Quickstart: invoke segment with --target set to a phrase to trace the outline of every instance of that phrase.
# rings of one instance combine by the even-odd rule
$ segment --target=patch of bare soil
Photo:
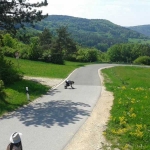
[[[52,78],[48,78],[38,77],[34,77],[24,76],[24,79],[30,80],[41,83],[42,84],[52,87],[54,87],[61,83],[63,80],[64,79]]]

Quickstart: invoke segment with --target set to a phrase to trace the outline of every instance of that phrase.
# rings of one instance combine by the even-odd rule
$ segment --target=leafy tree
[[[15,48],[15,47],[17,44],[16,40],[13,38],[12,37],[10,34],[5,34],[3,37],[3,42],[4,46],[7,46],[11,48]]]
[[[42,58],[42,53],[39,43],[39,38],[37,37],[33,37],[29,40],[31,40],[30,49],[29,58],[32,60],[38,60],[41,56]]]
[[[146,44],[117,44],[109,48],[109,49],[107,53],[110,59],[110,61],[115,62],[121,62],[130,63],[134,61],[136,59],[141,56],[150,56],[150,45]]]
[[[42,15],[42,11],[34,9],[36,8],[48,5],[47,0],[43,0],[45,1],[40,3],[39,2],[33,3],[26,2],[26,0],[11,0],[13,1],[7,0],[1,0],[0,3],[0,27],[1,29],[5,29],[9,31],[16,31],[16,28],[25,26],[24,25],[24,23],[28,23],[32,25],[33,25],[34,21],[36,22],[38,21],[42,21],[40,20],[44,18],[48,15]]]
[[[134,62],[132,63],[137,64],[150,65],[150,57],[148,56],[142,56],[138,57],[135,61],[134,59]]]
[[[113,46],[108,49],[107,53],[111,62],[118,62],[122,61],[121,56],[121,45],[119,44],[117,44]]]
[[[97,61],[98,57],[98,50],[94,49],[90,49],[82,48],[83,49],[79,49],[77,53],[77,61],[84,62],[92,62]]]

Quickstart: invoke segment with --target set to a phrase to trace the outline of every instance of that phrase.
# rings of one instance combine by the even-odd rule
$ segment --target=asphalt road
[[[75,134],[83,124],[91,113],[96,103],[100,96],[101,90],[101,84],[100,79],[98,73],[98,69],[113,65],[103,64],[97,64],[93,65],[90,65],[76,69],[68,78],[69,79],[75,81],[74,89],[69,88],[64,90],[64,82],[56,88],[50,91],[45,95],[39,98],[35,101],[26,106],[21,108],[14,112],[1,118],[0,119],[0,150],[5,150],[9,142],[9,138],[11,133],[17,131],[22,133],[22,142],[24,150],[63,150]]]

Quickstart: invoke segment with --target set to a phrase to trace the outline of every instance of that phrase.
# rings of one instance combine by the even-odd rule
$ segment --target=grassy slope
[[[66,78],[72,71],[78,67],[82,66],[88,63],[69,62],[65,62],[65,65],[59,65],[48,63],[37,61],[24,60],[22,59],[16,60],[15,58],[11,58],[7,57],[7,59],[11,60],[14,63],[15,67],[19,69],[24,75],[29,76],[43,77],[58,78]]]
[[[149,125],[150,119],[150,111],[149,113],[150,107],[150,80],[149,76],[150,72],[150,68],[130,67],[113,67],[115,68],[105,69],[101,72],[103,72],[105,76],[105,84],[108,90],[113,92],[114,94],[114,103],[111,111],[111,115],[110,119],[108,123],[108,127],[105,132],[107,139],[111,141],[112,145],[112,147],[115,147],[126,150],[128,149],[141,150],[149,150],[150,148],[150,123]]]

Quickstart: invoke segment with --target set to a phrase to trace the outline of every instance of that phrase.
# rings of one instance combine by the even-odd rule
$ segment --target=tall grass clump
[[[105,78],[105,83],[106,89],[114,93],[114,100],[113,105],[111,111],[111,115],[109,119],[107,128],[105,132],[104,133],[107,139],[107,140],[111,142],[111,148],[118,148],[121,150],[149,150],[150,148],[150,68],[146,68],[131,66],[117,66],[119,67],[115,67],[107,69],[102,70],[103,73]]]

